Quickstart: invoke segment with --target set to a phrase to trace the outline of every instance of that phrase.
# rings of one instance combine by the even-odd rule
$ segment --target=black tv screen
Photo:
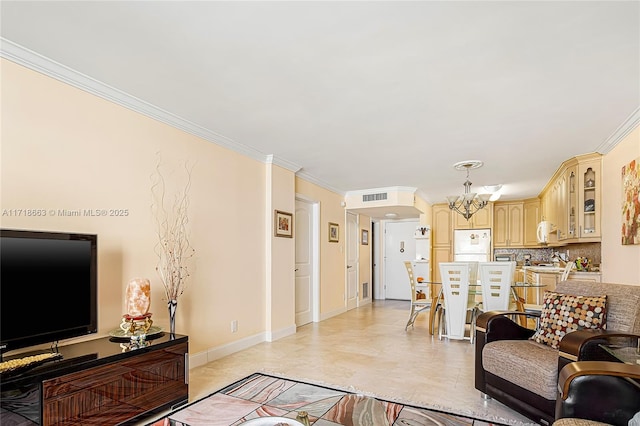
[[[0,234],[0,351],[5,352],[24,347],[61,340],[97,332],[97,236],[90,234],[13,230],[1,229]]]

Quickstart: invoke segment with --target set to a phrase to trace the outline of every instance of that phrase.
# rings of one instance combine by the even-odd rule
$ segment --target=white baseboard
[[[327,319],[341,314],[346,312],[347,311],[346,307],[343,307],[336,310],[329,312],[321,314],[320,321],[326,320]]]
[[[209,362],[213,361],[234,353],[251,347],[262,342],[266,341],[266,333],[260,333],[217,347],[208,349],[202,352],[195,354],[191,354],[189,357],[189,369],[204,365]]]
[[[296,326],[295,324],[273,332],[266,332],[266,337],[267,341],[272,342],[296,333]]]
[[[189,359],[189,369],[201,366],[221,358],[251,347],[258,344],[266,341],[271,342],[296,333],[296,326],[294,325],[272,332],[264,332],[251,336],[217,347],[208,349],[202,352],[194,354],[190,354]]]

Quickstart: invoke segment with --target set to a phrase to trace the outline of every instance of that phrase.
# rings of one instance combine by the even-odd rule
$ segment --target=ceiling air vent
[[[366,194],[362,195],[362,201],[365,202],[387,200],[387,194],[385,191],[384,193],[368,194]]]

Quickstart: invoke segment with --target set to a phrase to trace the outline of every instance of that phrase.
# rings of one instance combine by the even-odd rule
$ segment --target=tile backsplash
[[[524,263],[524,255],[530,255],[532,264],[550,262],[555,251],[564,256],[568,252],[569,256],[569,260],[573,261],[578,257],[586,257],[591,260],[593,266],[601,265],[601,243],[581,243],[579,244],[571,244],[563,247],[545,248],[529,248],[515,249],[504,248],[494,249],[494,255],[511,255],[518,264]]]
[[[557,248],[558,253],[565,253],[569,250],[569,259],[573,261],[578,257],[586,258],[591,259],[592,265],[596,266],[601,264],[601,243],[584,243],[580,244],[573,244],[563,247]]]

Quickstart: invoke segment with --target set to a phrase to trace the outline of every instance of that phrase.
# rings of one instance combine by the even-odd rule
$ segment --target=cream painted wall
[[[192,245],[196,249],[189,285],[179,300],[176,332],[190,335],[190,352],[195,353],[265,332],[265,235],[272,234],[265,226],[265,164],[218,146],[8,61],[2,59],[1,88],[2,125],[1,134],[1,209],[37,208],[57,211],[61,209],[128,209],[127,217],[63,217],[57,214],[44,217],[1,217],[2,228],[84,232],[98,234],[99,334],[103,335],[118,325],[124,309],[123,294],[129,279],[146,276],[152,283],[152,310],[154,323],[167,328],[168,316],[162,287],[155,270],[155,227],[151,212],[150,176],[154,170],[158,151],[161,155],[168,182],[176,182],[174,189],[181,187],[183,161],[194,162],[189,209]],[[293,209],[293,178],[277,171],[277,182],[287,181],[290,201],[283,207]],[[276,297],[291,303],[292,295],[282,295],[289,284],[286,279],[277,284]],[[339,210],[331,209],[322,219],[339,222],[343,215]],[[235,318],[239,323],[238,333],[231,334],[230,323]],[[274,322],[279,326],[293,320],[277,316]],[[277,267],[273,274],[277,279],[286,274]],[[327,253],[328,257],[339,263],[342,257]],[[336,302],[328,295],[326,305],[331,306]],[[282,194],[274,194],[274,199],[279,204]],[[276,241],[274,245],[286,244],[291,241]],[[64,282],[55,283],[64,291]],[[285,247],[282,257],[290,257]]]
[[[608,153],[603,157],[602,202],[602,214],[601,218],[602,240],[601,246],[602,258],[602,278],[604,282],[609,282],[640,285],[640,245],[621,245],[621,231],[622,221],[621,212],[622,200],[621,171],[622,167],[635,159],[640,159],[640,127],[637,128],[629,134]]]
[[[270,199],[267,203],[269,207],[265,214],[268,222],[267,227],[267,238],[271,245],[266,251],[267,259],[266,264],[269,272],[266,277],[266,299],[267,303],[266,322],[267,340],[271,341],[286,335],[295,333],[295,243],[293,238],[275,237],[275,225],[274,210],[278,210],[293,213],[295,209],[295,176],[292,172],[275,165],[267,165],[267,183],[265,191]]]
[[[415,207],[424,213],[420,214],[419,221],[420,225],[424,225],[432,227],[432,206],[420,197],[416,196]]]
[[[345,237],[345,210],[340,204],[343,200],[343,196],[323,188],[296,176],[295,185],[295,192],[319,202],[320,206],[320,319],[325,319],[345,310],[345,278],[346,264],[344,252]],[[340,228],[339,243],[328,243],[328,222],[338,223]]]

